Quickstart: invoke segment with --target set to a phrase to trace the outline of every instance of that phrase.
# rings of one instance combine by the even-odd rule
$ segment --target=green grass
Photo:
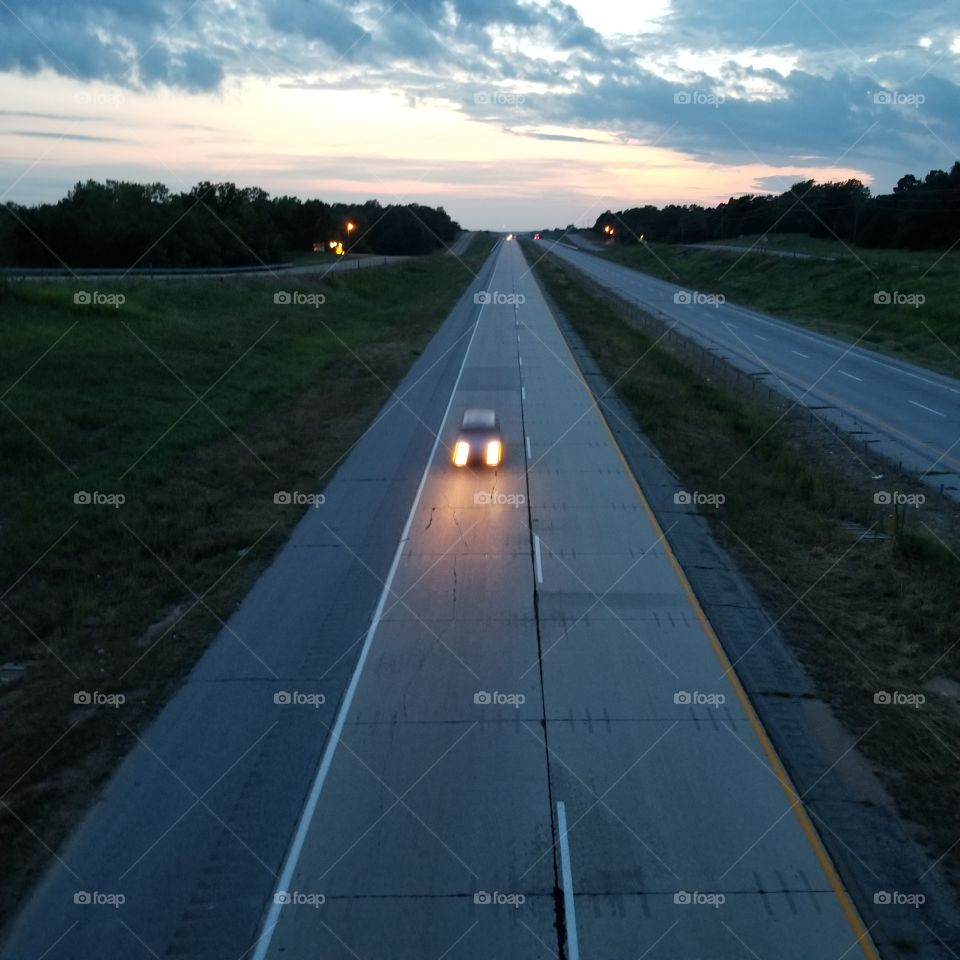
[[[824,241],[817,249],[819,255],[838,256],[836,262],[802,260],[659,244],[607,247],[601,255],[646,273],[702,292],[723,294],[728,300],[787,319],[865,346],[960,377],[960,312],[956,307],[960,294],[960,254],[859,251],[852,257],[839,243]],[[875,293],[921,294],[926,300],[921,306],[875,304]],[[775,241],[786,246],[797,241],[785,234]]]
[[[10,809],[53,849],[130,745],[131,736],[118,721],[139,730],[170,695],[300,518],[302,508],[277,506],[272,497],[279,490],[320,491],[337,463],[366,428],[472,278],[457,259],[440,254],[390,267],[316,277],[17,283],[0,286],[6,348],[0,354],[0,524],[4,548],[0,553],[0,662],[26,665],[22,679],[0,686],[0,791]],[[0,808],[0,843],[7,852],[7,868],[0,883],[0,914],[6,915],[46,857],[45,849],[6,809]],[[124,693],[128,700],[120,712],[75,707],[72,695],[81,690]],[[95,289],[127,297],[119,308],[73,304],[74,292]],[[326,297],[319,307],[274,303],[274,294],[282,290]],[[75,504],[78,490],[124,496],[121,507]],[[480,233],[464,259],[476,272],[492,247],[493,238]],[[170,629],[147,632],[166,617]],[[185,617],[195,595],[206,596]]]
[[[685,488],[726,496],[720,510],[704,509],[715,537],[731,554],[814,679],[817,691],[844,723],[878,771],[903,812],[925,828],[932,852],[959,875],[960,849],[955,844],[960,785],[956,775],[952,746],[960,737],[960,704],[929,692],[923,710],[878,708],[872,698],[878,690],[922,691],[933,676],[960,682],[960,596],[955,589],[960,562],[960,522],[956,505],[909,481],[892,477],[889,464],[871,461],[869,474],[853,461],[845,445],[800,413],[789,414],[775,405],[758,402],[735,377],[726,382],[713,367],[696,367],[696,356],[657,344],[633,321],[634,313],[615,299],[583,284],[574,272],[551,257],[536,265],[535,272]],[[878,507],[872,494],[882,488],[925,493],[928,501],[921,509]],[[888,533],[890,540],[858,543],[846,521]],[[870,474],[886,474],[886,481],[872,481]],[[532,262],[537,247],[525,245]]]

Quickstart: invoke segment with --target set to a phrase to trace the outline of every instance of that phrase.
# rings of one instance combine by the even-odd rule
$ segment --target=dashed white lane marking
[[[535,535],[534,538],[534,557],[536,577],[538,584],[543,582],[542,564],[540,542],[539,536]]]
[[[518,357],[519,361],[519,366],[522,367],[523,365],[522,355]]]
[[[521,386],[521,396],[523,401],[525,401],[526,400],[525,387]]]
[[[526,436],[525,440],[526,444],[526,448],[527,458],[532,460],[530,437]]]
[[[860,378],[847,372],[842,370],[837,371],[842,375],[858,382],[863,382],[862,378]]]
[[[559,839],[566,934],[567,956],[569,960],[579,960],[579,948],[576,922],[571,860],[568,839],[565,806],[562,801],[557,801],[557,826]]]
[[[909,403],[917,407],[941,417],[947,416],[941,412],[929,407],[912,400],[908,400],[908,404]]]
[[[809,356],[800,352],[796,350],[791,350],[792,353],[804,359],[809,359]]]

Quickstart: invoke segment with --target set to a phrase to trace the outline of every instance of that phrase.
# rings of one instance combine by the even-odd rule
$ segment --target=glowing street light
[[[355,228],[355,224],[353,222],[349,221],[346,224],[346,229],[348,233],[352,232]]]

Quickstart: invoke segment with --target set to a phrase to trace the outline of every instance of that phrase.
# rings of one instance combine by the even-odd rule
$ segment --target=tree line
[[[430,253],[455,240],[461,228],[443,209],[414,204],[382,206],[376,199],[357,205],[300,199],[292,196],[271,197],[259,187],[241,188],[232,183],[201,182],[188,191],[174,193],[161,183],[143,184],[113,180],[79,182],[58,202],[25,206],[9,202],[0,208],[0,265],[26,267],[228,267],[280,262],[296,251],[329,251],[330,240],[341,241],[348,252],[394,255]]]
[[[932,170],[921,180],[910,173],[900,178],[892,193],[874,196],[860,180],[818,183],[813,180],[799,181],[779,195],[749,194],[732,198],[714,207],[690,205],[645,206],[601,214],[592,229],[603,236],[605,226],[613,227],[615,241],[634,244],[642,239],[664,242],[693,243],[766,233],[802,233],[814,237],[835,238],[857,246],[877,248],[946,249],[960,240],[960,162],[955,162],[950,171]]]

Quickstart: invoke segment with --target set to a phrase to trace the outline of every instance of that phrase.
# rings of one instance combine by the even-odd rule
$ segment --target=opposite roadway
[[[542,247],[618,295],[656,315],[751,375],[770,378],[764,382],[793,400],[817,410],[820,417],[856,435],[858,444],[850,443],[850,452],[859,460],[858,445],[864,441],[908,470],[921,473],[932,486],[943,485],[944,493],[960,500],[960,381],[860,347],[869,332],[869,326],[855,343],[847,343],[730,303],[713,303],[710,290],[693,290],[661,280],[561,243],[544,242]],[[912,309],[917,327],[923,329],[923,307]],[[904,308],[886,303],[877,303],[876,312]],[[896,291],[876,290],[891,298]],[[922,280],[916,290],[903,293],[922,293]],[[865,473],[873,472],[860,461]]]
[[[264,920],[254,957],[393,958],[512,957],[659,958],[836,958],[875,955],[863,927],[648,508],[594,405],[516,242],[501,244],[489,287],[493,300],[482,309],[361,653]],[[448,456],[462,412],[469,407],[494,407],[500,416],[508,455],[501,470],[456,470]]]

